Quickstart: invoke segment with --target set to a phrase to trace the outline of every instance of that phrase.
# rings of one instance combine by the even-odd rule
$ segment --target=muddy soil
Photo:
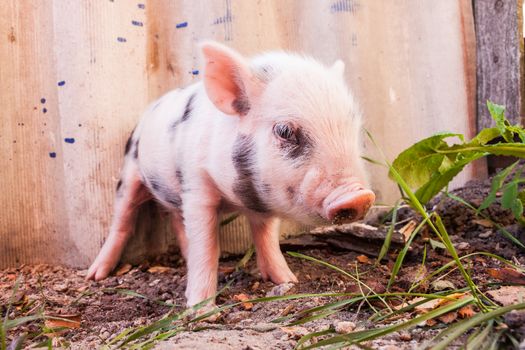
[[[124,267],[115,275],[101,282],[84,281],[85,271],[56,266],[38,265],[0,270],[0,314],[5,317],[9,300],[14,301],[8,315],[9,319],[42,313],[72,320],[62,331],[52,337],[53,346],[76,349],[92,349],[100,347],[126,328],[150,324],[167,313],[183,311],[186,271],[182,260],[176,253],[138,266]],[[350,329],[367,329],[374,326],[368,319],[381,306],[358,303],[336,314],[298,326],[287,326],[286,322],[272,323],[276,318],[293,315],[302,310],[325,304],[335,298],[323,297],[311,297],[303,299],[268,302],[252,305],[239,305],[223,312],[215,323],[199,323],[165,342],[156,344],[157,349],[293,349],[300,337],[310,332],[334,328],[341,332]],[[298,258],[287,256],[287,260],[300,282],[289,289],[262,281],[253,257],[244,268],[234,270],[240,256],[222,259],[220,265],[219,288],[232,283],[217,299],[218,306],[231,303],[244,296],[250,298],[279,294],[346,292],[360,294],[362,290],[353,279],[329,268]],[[478,216],[471,210],[453,200],[441,198],[429,204],[439,212],[460,255],[478,251],[487,251],[501,256],[518,264],[525,265],[525,253],[501,234],[496,226]],[[295,245],[295,251],[324,261],[358,275],[360,279],[377,293],[385,292],[397,251],[393,249],[380,264],[375,264],[375,257],[331,246],[319,247],[306,243],[302,246]],[[407,291],[415,282],[451,260],[443,249],[431,248],[430,239],[437,239],[429,230],[425,230],[415,239],[392,291]],[[397,332],[367,345],[376,349],[412,349],[431,337],[453,320],[445,319],[419,325],[409,331]],[[10,330],[7,335],[7,345],[22,340],[21,335],[30,334],[24,342],[23,348],[48,340],[49,335],[36,335],[43,331],[44,321],[34,320]],[[490,283],[500,283],[497,277],[486,272],[492,269],[500,269],[501,262],[485,256],[479,256],[471,260],[470,268],[474,280],[483,290]],[[483,213],[525,243],[525,232],[517,225],[510,212],[503,210],[498,201]],[[477,207],[490,190],[490,182],[472,182],[454,193]],[[419,221],[420,217],[408,208],[399,212],[398,229],[411,220]],[[443,278],[457,288],[466,287],[465,282],[457,270]],[[433,292],[433,284],[426,282],[413,291]],[[516,339],[524,339],[523,328],[518,325],[515,331]],[[397,322],[416,316],[410,313],[388,322]],[[421,266],[425,250],[426,256],[423,270]],[[507,344],[500,344],[500,348],[513,348]],[[377,252],[382,247],[376,245]]]

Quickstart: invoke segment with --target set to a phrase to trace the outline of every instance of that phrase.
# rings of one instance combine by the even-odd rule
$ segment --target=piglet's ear
[[[244,57],[235,51],[215,42],[206,42],[200,45],[204,58],[205,63],[204,76],[204,83],[207,94],[210,99],[219,110],[226,114],[243,116],[247,114],[251,108],[249,97],[249,86],[252,76],[247,62]]]
[[[339,60],[335,61],[331,68],[332,71],[336,74],[342,76],[344,75],[345,65],[343,61],[342,60]]]

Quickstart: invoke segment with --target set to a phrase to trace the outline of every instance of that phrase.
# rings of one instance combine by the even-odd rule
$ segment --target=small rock
[[[172,299],[168,299],[164,301],[166,302],[165,303],[169,305],[174,305],[174,300]]]
[[[167,293],[165,293],[161,295],[160,299],[165,301],[169,299],[170,299],[171,295]]]
[[[461,250],[466,250],[470,248],[470,244],[467,242],[461,242],[456,245],[456,249]]]
[[[62,284],[57,284],[53,286],[53,289],[58,292],[63,292],[67,291],[69,287],[67,283],[60,283]]]
[[[152,287],[158,284],[158,282],[159,284],[161,280],[160,279],[156,279],[150,283],[149,284],[150,287]]]
[[[87,275],[88,270],[87,269],[85,270],[80,270],[76,272],[76,275],[82,277],[86,277]]]
[[[259,332],[269,332],[279,327],[275,324],[269,323],[260,323],[255,325],[254,325],[250,328],[253,330]]]
[[[279,296],[283,296],[285,295],[295,286],[294,283],[288,282],[276,286],[271,289],[266,295],[266,297]]]
[[[399,340],[404,341],[408,341],[412,340],[412,337],[410,333],[405,331],[403,331],[399,333]]]
[[[336,332],[340,334],[347,334],[351,332],[355,329],[356,326],[354,322],[348,321],[340,321],[336,323],[335,323],[334,327]]]
[[[504,316],[505,323],[509,326],[509,328],[513,329],[521,327],[525,324],[525,311],[512,310]]]
[[[490,237],[493,233],[493,231],[492,230],[488,230],[490,231],[483,232],[478,235],[478,237],[482,238],[486,238]]]
[[[286,333],[288,339],[292,339],[297,340],[306,335],[309,333],[307,329],[303,327],[299,326],[292,326],[290,327],[281,327],[280,329],[285,333]],[[286,340],[286,337],[285,339],[282,340]]]
[[[232,312],[228,314],[225,318],[225,322],[228,324],[235,324],[239,322],[249,318],[251,316],[251,312],[247,311],[240,311],[236,312]]]
[[[106,330],[106,331],[100,333],[100,337],[103,341],[104,340],[108,339],[110,335],[109,331]]]
[[[455,289],[455,287],[453,283],[447,280],[436,280],[438,281],[433,281],[431,284],[432,289],[435,291],[440,291],[448,289]]]

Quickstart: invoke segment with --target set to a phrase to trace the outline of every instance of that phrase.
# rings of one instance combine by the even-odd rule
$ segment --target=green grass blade
[[[358,278],[344,270],[336,266],[321,260],[317,259],[316,258],[299,253],[291,252],[286,253],[294,257],[303,259],[311,261],[334,270],[348,277],[358,283],[358,286],[363,286],[367,288],[372,294],[377,295],[377,293],[370,287],[364,283]],[[391,308],[385,301],[385,300],[380,297],[380,299],[387,308]]]
[[[405,245],[401,251],[398,255],[394,264],[391,275],[389,281],[387,285],[387,290],[389,290],[393,284],[402,266],[405,257],[410,247],[413,240],[419,232],[429,220],[428,218],[425,218],[414,230],[405,244]]]
[[[488,340],[489,336],[493,329],[493,325],[492,322],[489,322],[489,325],[485,327],[482,331],[478,332],[474,337],[469,337],[469,339],[466,345],[466,349],[464,350],[477,350],[485,348],[483,345]]]
[[[370,330],[359,331],[322,340],[315,344],[300,349],[303,350],[312,349],[324,346],[338,344],[344,344],[348,345],[379,338],[385,335],[407,328],[414,326],[429,319],[435,318],[454,310],[458,309],[473,302],[474,298],[470,296],[440,307],[425,314],[416,317],[408,321],[393,325]]]
[[[323,331],[314,332],[310,333],[303,336],[299,339],[296,345],[296,348],[300,348],[304,343],[310,340],[315,337],[325,336],[326,335],[335,333],[335,331],[331,329],[321,330]]]
[[[478,314],[470,318],[451,326],[440,334],[435,338],[432,347],[433,350],[440,350],[445,349],[452,341],[471,329],[487,321],[494,319],[507,313],[513,310],[518,310],[525,309],[525,303],[520,303],[518,304],[501,307],[489,312]],[[436,344],[435,341],[439,341]]]
[[[392,219],[391,224],[388,230],[383,244],[381,248],[380,252],[376,261],[376,264],[380,264],[381,260],[386,256],[390,247],[391,240],[395,227],[397,220],[397,213],[399,205],[399,201],[397,201],[394,206],[392,215]]]
[[[510,240],[515,244],[519,246],[524,249],[525,249],[525,245],[519,240],[515,237],[507,230],[501,225],[500,224],[493,221],[490,217],[486,215],[479,211],[479,215],[493,223],[494,225],[506,238]],[[479,210],[470,204],[460,197],[448,192],[445,194],[450,198],[466,206],[472,210],[477,211]]]

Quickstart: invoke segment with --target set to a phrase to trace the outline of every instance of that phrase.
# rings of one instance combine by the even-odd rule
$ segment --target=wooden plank
[[[478,130],[495,125],[486,107],[486,101],[489,100],[506,106],[508,119],[513,123],[523,123],[523,117],[525,113],[523,100],[525,89],[523,45],[523,0],[477,0],[473,2],[477,45],[477,77],[478,83],[477,100]]]
[[[273,49],[300,50],[330,64],[340,57],[346,62],[346,78],[361,103],[368,128],[390,159],[412,143],[435,132],[447,129],[472,135],[475,108],[472,104],[474,59],[470,1],[403,0],[394,2],[351,0],[268,0],[180,1],[163,0],[141,3],[125,1],[82,2],[62,0],[32,2],[9,0],[0,3],[0,81],[2,92],[0,101],[5,117],[0,119],[0,152],[7,155],[6,166],[0,168],[0,201],[7,204],[0,217],[0,267],[46,261],[86,267],[96,254],[106,236],[111,218],[114,191],[119,175],[125,141],[146,105],[169,89],[186,85],[200,78],[200,60],[196,43],[203,39],[216,39],[250,55]],[[139,214],[137,232],[127,248],[125,259],[136,259],[165,252],[175,244],[166,221],[154,205],[148,205]],[[226,252],[242,252],[250,242],[245,222],[239,220],[221,230],[221,245]],[[383,202],[397,198],[397,191],[384,172],[372,167],[372,186]],[[286,222],[282,231],[290,235],[301,227]],[[378,154],[367,144],[367,154],[378,159]],[[46,98],[46,114],[40,102],[42,97]],[[49,157],[50,152],[56,152],[56,158]]]

